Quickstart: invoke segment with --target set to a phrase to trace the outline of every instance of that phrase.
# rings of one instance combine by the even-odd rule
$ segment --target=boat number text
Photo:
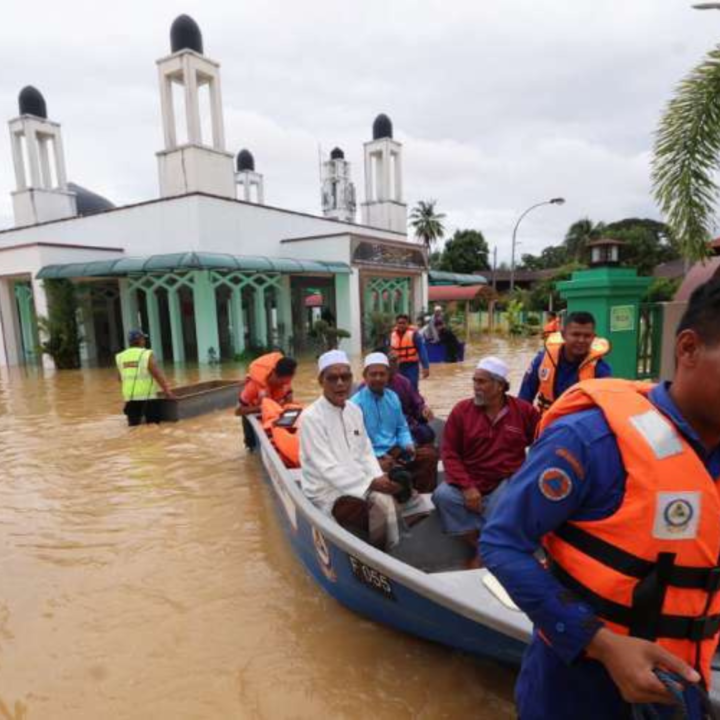
[[[353,575],[363,584],[382,594],[389,599],[395,600],[395,597],[390,580],[383,574],[350,555],[348,556]]]

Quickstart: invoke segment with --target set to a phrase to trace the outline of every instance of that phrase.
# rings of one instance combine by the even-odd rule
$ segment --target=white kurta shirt
[[[365,430],[362,412],[355,403],[347,402],[343,408],[337,407],[322,396],[301,414],[299,432],[300,441],[301,485],[306,496],[326,514],[330,514],[334,503],[342,494],[363,498],[373,480],[383,474]]]

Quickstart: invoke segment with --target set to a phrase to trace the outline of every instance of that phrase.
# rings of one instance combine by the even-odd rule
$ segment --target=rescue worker
[[[297,361],[290,357],[286,357],[280,352],[273,352],[261,356],[251,363],[244,383],[239,394],[239,404],[235,414],[242,417],[245,447],[252,452],[257,447],[257,440],[250,424],[246,419],[247,415],[260,413],[263,398],[268,397],[282,406],[293,401],[292,383],[297,367]]]
[[[560,321],[557,313],[553,311],[549,311],[547,314],[547,320],[543,328],[543,339],[546,339],[552,335],[561,331]]]
[[[537,407],[543,414],[561,394],[581,380],[610,377],[612,373],[611,366],[602,358],[611,350],[607,340],[597,337],[595,333],[595,320],[592,314],[585,312],[573,312],[568,315],[562,332],[551,335],[546,341],[544,349],[537,354],[524,376],[518,397],[530,403],[537,401]]]
[[[671,696],[653,670],[664,669],[675,673],[687,687],[684,694],[692,718],[699,718],[697,683],[710,684],[710,663],[717,645],[720,622],[720,501],[718,484],[720,477],[720,279],[697,288],[676,331],[674,381],[654,386],[614,379],[584,381],[573,388],[543,417],[539,438],[522,467],[512,478],[479,539],[483,561],[536,626],[515,688],[520,720],[586,720],[630,717],[629,703],[671,704]],[[536,558],[542,544],[547,554],[549,572]]]
[[[415,390],[419,390],[419,382],[420,366],[422,366],[422,378],[426,380],[429,376],[429,361],[424,341],[419,331],[414,326],[410,325],[410,317],[406,314],[397,314],[396,319],[396,324],[390,336],[390,349],[397,355],[399,372],[411,382]]]
[[[127,418],[128,426],[140,425],[144,417],[147,423],[160,423],[157,403],[152,402],[157,396],[158,387],[162,388],[167,398],[174,399],[175,396],[170,388],[164,375],[157,365],[151,349],[146,347],[147,336],[140,330],[134,329],[128,333],[129,347],[115,355],[115,359],[125,404],[123,411]]]

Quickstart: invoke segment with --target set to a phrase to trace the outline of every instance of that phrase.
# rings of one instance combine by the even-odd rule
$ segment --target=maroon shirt
[[[447,482],[462,488],[473,486],[485,494],[493,491],[501,481],[509,477],[517,471],[525,460],[525,450],[534,440],[535,430],[540,417],[537,410],[527,402],[507,395],[507,404],[492,422],[483,408],[476,406],[473,398],[461,401],[454,407],[445,425],[442,444],[442,456]]]

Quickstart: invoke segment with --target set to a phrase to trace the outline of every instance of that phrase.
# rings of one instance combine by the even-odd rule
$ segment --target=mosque
[[[365,201],[361,205],[361,224],[356,221],[357,201],[349,163],[339,147],[322,163],[322,216],[265,205],[265,179],[247,148],[234,155],[225,147],[220,65],[204,53],[202,33],[193,19],[181,14],[170,29],[170,54],[157,61],[164,146],[158,153],[159,198],[120,207],[88,189],[68,181],[60,124],[49,117],[45,97],[31,85],[19,92],[19,115],[9,122],[16,188],[12,193],[15,227],[0,231],[0,365],[40,363],[38,318],[49,314],[44,280],[64,278],[76,284],[83,364],[92,365],[111,362],[130,328],[143,327],[158,358],[167,362],[207,362],[233,358],[249,347],[275,346],[298,352],[307,346],[312,320],[320,315],[351,334],[342,344],[351,353],[360,353],[368,318],[373,311],[418,313],[428,305],[428,281],[446,282],[444,275],[429,273],[425,248],[407,237],[407,208],[403,201],[402,144],[393,138],[392,120],[382,113],[372,124],[372,137],[364,146]]]

